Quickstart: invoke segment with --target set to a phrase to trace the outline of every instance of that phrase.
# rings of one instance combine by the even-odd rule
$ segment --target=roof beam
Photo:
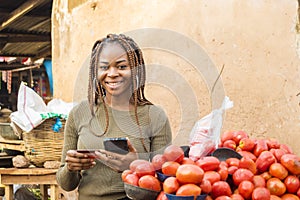
[[[10,13],[7,20],[3,22],[2,23],[0,27],[0,31],[7,27],[10,24],[24,15],[39,5],[43,3],[49,1],[47,0],[31,0],[27,1],[19,7]]]
[[[0,35],[0,43],[15,43],[32,42],[51,42],[51,36],[45,36],[41,35],[43,36],[37,35],[39,36],[15,36],[1,37]]]

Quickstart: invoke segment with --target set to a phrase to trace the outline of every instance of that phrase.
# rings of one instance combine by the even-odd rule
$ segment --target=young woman
[[[121,177],[121,172],[128,168],[130,163],[137,158],[149,160],[157,153],[162,153],[165,147],[171,143],[172,137],[169,121],[163,110],[146,99],[144,92],[146,74],[142,52],[138,46],[130,37],[123,35],[110,34],[105,38],[98,41],[94,44],[92,51],[89,75],[88,96],[88,101],[84,101],[74,107],[69,114],[65,129],[64,142],[64,146],[62,154],[62,164],[57,173],[57,181],[62,188],[67,191],[71,191],[78,188],[79,200],[100,200],[127,199]],[[124,154],[114,153],[108,150],[104,150],[103,141],[107,138],[120,138],[128,138],[128,153]],[[92,158],[86,154],[78,152],[77,149],[96,149]]]

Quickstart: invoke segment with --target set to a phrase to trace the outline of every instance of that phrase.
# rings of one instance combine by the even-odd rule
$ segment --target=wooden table
[[[26,168],[22,169],[18,168],[3,168],[1,169],[0,170],[0,183],[4,185],[5,185],[5,194],[6,200],[13,200],[13,184],[22,184],[26,185],[35,184],[40,185],[42,197],[43,200],[47,200],[48,198],[48,194],[47,190],[50,185],[50,196],[51,200],[55,200],[60,199],[58,189],[59,191],[59,187],[56,181],[56,173],[57,169],[35,168]]]

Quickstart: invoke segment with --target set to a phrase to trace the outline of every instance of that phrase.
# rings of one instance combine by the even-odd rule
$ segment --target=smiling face
[[[104,45],[102,50],[100,54],[99,63],[98,75],[98,79],[106,91],[106,97],[111,99],[116,97],[129,100],[131,96],[132,79],[131,78],[131,70],[129,64],[128,57],[125,50],[118,43],[114,42],[115,43],[108,43]]]

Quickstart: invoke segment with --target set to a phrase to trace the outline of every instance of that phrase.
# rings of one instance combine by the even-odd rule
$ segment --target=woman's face
[[[131,84],[132,86],[131,72],[129,64],[128,57],[125,50],[117,43],[109,43],[105,44],[100,55],[99,67],[98,72],[98,79],[103,87],[105,88],[106,92],[106,96],[117,97],[130,98],[131,94]]]

